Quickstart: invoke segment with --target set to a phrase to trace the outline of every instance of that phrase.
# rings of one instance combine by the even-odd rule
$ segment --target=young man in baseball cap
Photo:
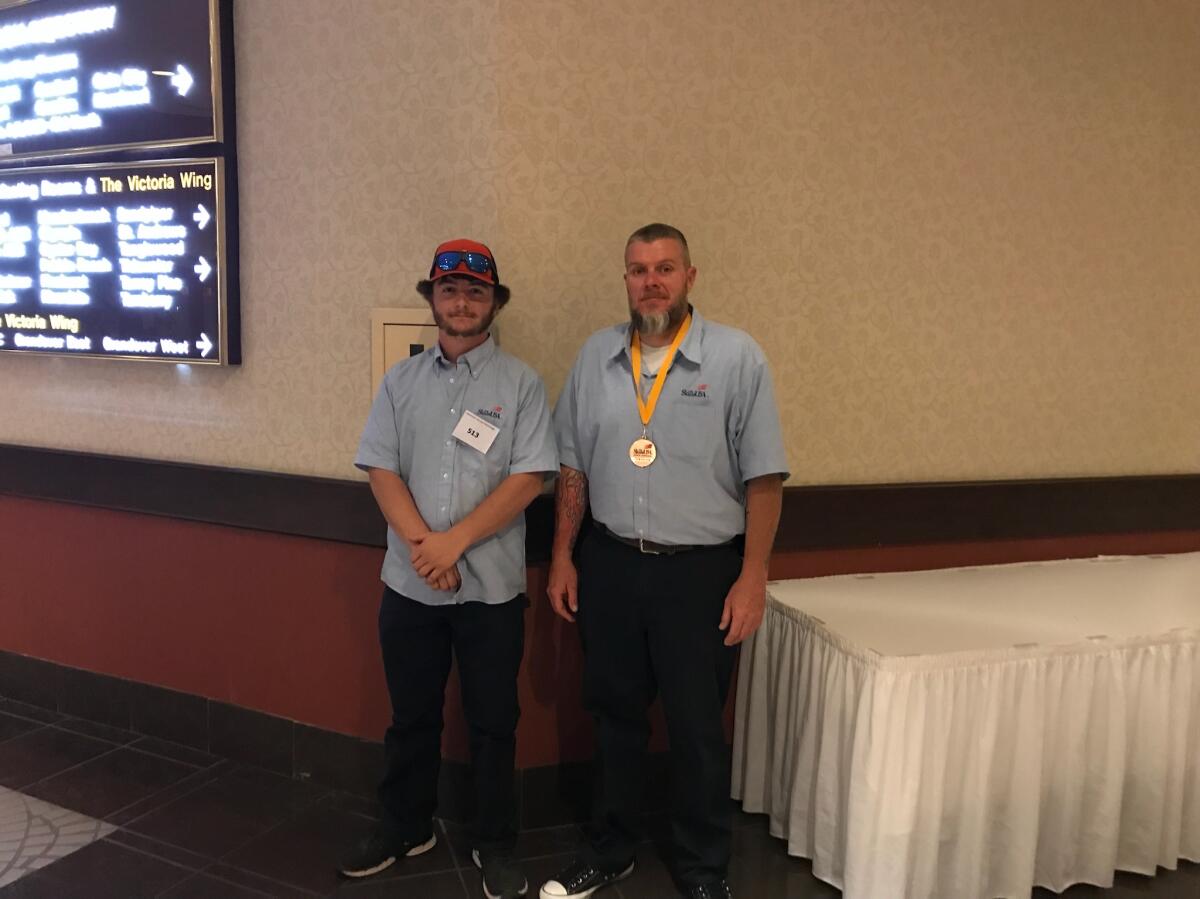
[[[519,714],[516,681],[523,650],[526,571],[524,510],[559,466],[543,383],[531,368],[498,348],[488,329],[510,297],[509,289],[501,283],[493,253],[481,243],[461,238],[438,245],[428,276],[416,288],[429,304],[440,334],[437,345],[390,368],[373,403],[354,464],[368,473],[372,492],[388,523],[388,547],[381,573],[385,585],[379,617],[379,635],[393,713],[385,738],[386,771],[378,791],[384,813],[374,831],[352,848],[338,866],[344,876],[358,878],[380,873],[401,859],[428,852],[437,842],[435,822],[444,694],[452,653],[458,664],[464,712],[469,731],[478,814],[471,831],[473,861],[482,869],[483,893],[490,899],[515,899],[527,893],[527,881],[511,857],[517,831],[514,786],[515,730]]]

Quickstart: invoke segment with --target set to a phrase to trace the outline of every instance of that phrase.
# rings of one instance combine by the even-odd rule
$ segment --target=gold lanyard
[[[647,400],[643,400],[640,384],[641,372],[641,354],[639,333],[634,329],[631,345],[631,356],[634,387],[644,433],[653,415],[669,369],[676,353],[690,327],[691,319],[690,311],[682,323],[669,348],[668,352],[659,369],[649,396]]]

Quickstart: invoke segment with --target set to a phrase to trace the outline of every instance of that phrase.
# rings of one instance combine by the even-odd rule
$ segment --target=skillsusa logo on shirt
[[[503,407],[498,404],[490,409],[480,408],[476,410],[476,414],[480,416],[489,418],[496,421],[500,421],[502,419]]]

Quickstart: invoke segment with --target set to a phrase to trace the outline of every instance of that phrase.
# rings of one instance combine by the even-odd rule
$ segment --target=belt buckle
[[[644,554],[655,555],[664,554],[658,550],[646,549],[645,542],[643,537],[639,537],[638,544],[639,551]]]

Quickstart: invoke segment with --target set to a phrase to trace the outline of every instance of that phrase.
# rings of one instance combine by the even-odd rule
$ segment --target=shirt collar
[[[458,362],[465,363],[472,378],[477,380],[483,370],[494,356],[496,351],[496,345],[493,337],[490,333],[483,343],[459,357]],[[433,356],[439,367],[448,366],[454,364],[443,353],[440,342],[435,342],[433,349]]]
[[[702,348],[705,322],[699,311],[692,305],[691,310],[692,321],[688,332],[678,350],[678,354],[682,356],[694,364],[700,364],[702,360]],[[622,356],[630,359],[630,351],[633,329],[632,322],[616,331],[617,340],[610,357],[614,360]]]

